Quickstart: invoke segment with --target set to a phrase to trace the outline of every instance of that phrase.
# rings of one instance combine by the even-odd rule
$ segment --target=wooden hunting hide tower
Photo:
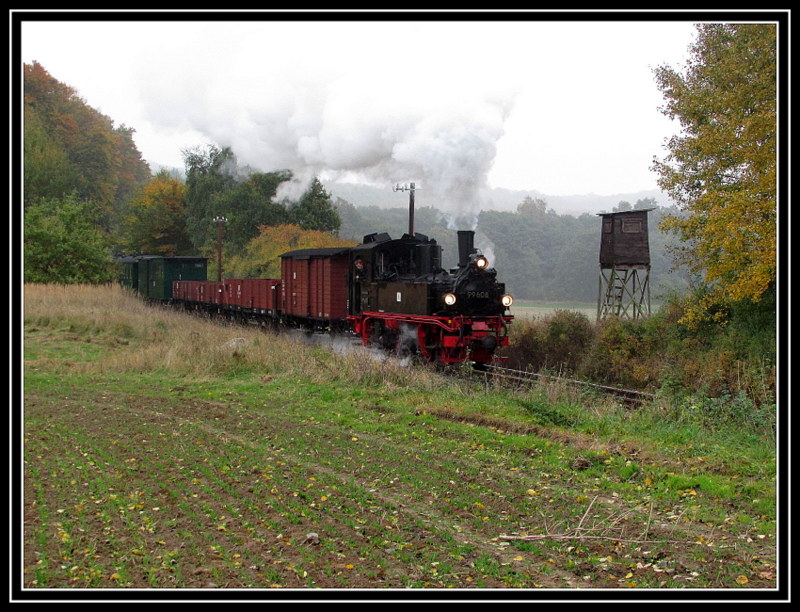
[[[602,228],[599,263],[600,267],[597,319],[601,320],[609,316],[637,319],[650,315],[650,292],[649,283],[650,261],[647,216],[650,209],[643,209],[611,213],[599,213],[602,220]]]

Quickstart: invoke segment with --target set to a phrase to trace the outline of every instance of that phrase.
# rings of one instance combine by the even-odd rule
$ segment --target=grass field
[[[279,334],[225,325],[143,304],[114,287],[26,286],[24,332],[22,556],[18,561],[23,592],[58,589],[202,589],[195,596],[218,589],[243,589],[256,593],[269,589],[413,589],[520,590],[619,590],[629,593],[686,589],[716,590],[721,595],[776,591],[778,581],[775,438],[771,431],[744,431],[724,425],[704,426],[660,401],[634,412],[555,383],[531,389],[505,389],[383,359],[343,341],[343,349],[305,344]]]
[[[529,300],[515,300],[513,305],[510,310],[511,314],[520,318],[538,318],[545,317],[558,310],[569,310],[585,314],[590,321],[596,320],[597,310],[597,305],[586,303],[560,303],[540,302]]]

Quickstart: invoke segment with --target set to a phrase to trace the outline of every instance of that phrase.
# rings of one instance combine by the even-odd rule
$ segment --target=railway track
[[[603,385],[580,380],[543,374],[491,365],[486,365],[484,369],[475,373],[490,376],[494,379],[514,381],[527,384],[543,380],[556,381],[580,387],[589,388],[617,397],[626,404],[630,406],[637,406],[653,400],[656,396],[650,393],[607,385]]]
[[[495,380],[507,380],[527,384],[542,380],[548,380],[593,389],[617,397],[627,405],[632,406],[637,406],[653,400],[656,396],[650,393],[600,384],[557,376],[548,375],[487,364],[483,364],[480,369],[473,370],[472,375],[490,377]],[[364,348],[360,340],[351,340],[350,335],[339,336],[300,330],[286,327],[282,332],[291,334],[296,338],[305,343],[315,343],[339,347],[339,349],[348,346]],[[240,320],[239,323],[245,326],[259,326],[248,320]]]

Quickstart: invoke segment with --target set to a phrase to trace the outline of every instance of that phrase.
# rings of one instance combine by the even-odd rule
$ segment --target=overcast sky
[[[665,140],[679,129],[658,110],[663,103],[652,69],[663,64],[682,69],[695,34],[692,22],[655,20],[637,22],[600,20],[542,21],[470,21],[270,21],[267,13],[261,21],[231,22],[88,21],[22,22],[21,50],[24,63],[38,61],[56,79],[76,89],[81,98],[116,122],[136,129],[135,141],[146,161],[183,168],[182,148],[211,143],[232,147],[240,161],[262,171],[290,167],[300,176],[315,174],[331,178],[358,175],[379,184],[409,183],[468,200],[483,186],[536,190],[546,195],[615,194],[656,188],[656,176],[649,170],[654,156],[663,157]]]

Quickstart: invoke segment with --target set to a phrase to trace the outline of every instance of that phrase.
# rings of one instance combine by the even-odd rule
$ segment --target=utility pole
[[[414,206],[415,183],[410,183],[410,187],[405,185],[401,186],[398,183],[393,189],[393,191],[409,191],[409,228],[408,233],[412,238],[414,235]]]
[[[222,228],[224,223],[227,223],[227,218],[223,216],[216,216],[212,221],[217,224],[217,243],[218,265],[218,282],[222,282]]]

